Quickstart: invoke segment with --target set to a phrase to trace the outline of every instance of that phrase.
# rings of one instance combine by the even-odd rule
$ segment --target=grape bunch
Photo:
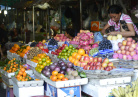
[[[58,45],[57,41],[56,40],[52,38],[49,42],[48,45]]]
[[[93,56],[94,54],[99,52],[98,48],[94,48],[90,50],[90,55]]]
[[[30,45],[30,47],[34,47],[39,43],[35,42],[32,42]]]
[[[99,44],[99,50],[101,50],[112,49],[112,45],[110,41],[111,40],[103,39]]]

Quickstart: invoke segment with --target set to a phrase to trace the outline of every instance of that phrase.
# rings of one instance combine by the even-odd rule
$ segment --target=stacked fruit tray
[[[85,70],[79,67],[75,66],[73,67],[80,72],[85,72],[87,76],[87,78],[101,79],[104,78],[102,79],[107,78],[112,78],[125,77],[132,76],[134,73],[133,69],[126,69],[122,68],[118,69],[114,69],[110,71],[100,70]]]

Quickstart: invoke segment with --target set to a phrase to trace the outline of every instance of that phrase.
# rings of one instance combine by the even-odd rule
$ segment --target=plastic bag
[[[103,39],[103,37],[100,32],[95,32],[94,35],[94,39],[95,43],[98,42],[102,41]]]

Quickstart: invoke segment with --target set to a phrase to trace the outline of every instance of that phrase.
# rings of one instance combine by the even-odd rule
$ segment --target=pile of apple
[[[53,38],[56,40],[60,42],[70,41],[72,40],[68,38],[63,34],[58,34]]]
[[[125,41],[124,39],[122,43],[120,42],[118,43],[119,49],[120,50],[115,51],[115,55],[114,53],[113,58],[117,59],[118,58],[119,59],[130,60],[134,59],[132,60],[138,60],[138,44],[135,42],[136,41],[131,38],[127,38]]]
[[[60,52],[64,49],[66,49],[64,48],[68,45],[66,44],[62,44],[62,46],[61,46],[57,49],[56,50],[51,52],[51,54],[58,55],[59,55]]]
[[[122,39],[122,35],[121,34],[117,34],[117,36],[114,36],[110,35],[106,38],[109,40],[115,40],[115,41],[119,39]]]
[[[83,56],[80,61],[80,64],[77,65],[83,67],[84,70],[104,70],[109,71],[115,68],[112,62],[111,61],[110,63],[108,58],[105,58],[104,60],[100,57],[96,57],[94,58],[90,56]]]

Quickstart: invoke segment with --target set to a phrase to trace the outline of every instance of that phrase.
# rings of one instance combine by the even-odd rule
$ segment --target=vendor
[[[103,29],[102,32],[104,34],[106,34],[107,29],[111,28],[110,27],[114,28],[114,31],[112,30],[111,29],[107,35],[115,35],[120,34],[125,37],[134,36],[135,36],[135,32],[136,33],[138,34],[138,30],[136,26],[134,25],[133,21],[132,21],[130,16],[123,13],[122,12],[122,7],[118,5],[111,5],[108,10],[108,12],[110,19]]]
[[[69,28],[67,28],[65,34],[66,37],[70,39],[73,39],[75,36],[75,31],[73,29]]]

